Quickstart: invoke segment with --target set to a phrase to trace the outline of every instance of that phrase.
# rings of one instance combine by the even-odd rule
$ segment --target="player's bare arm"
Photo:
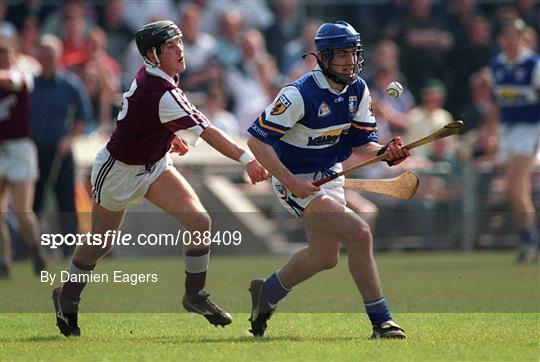
[[[201,135],[201,138],[205,140],[212,147],[224,155],[234,160],[245,164],[246,170],[253,184],[264,181],[268,178],[268,173],[264,167],[254,158],[248,153],[234,142],[230,137],[220,130],[213,126],[210,126],[205,129]],[[250,158],[245,157],[247,156],[251,156]]]
[[[279,159],[273,148],[269,145],[260,141],[253,137],[250,137],[247,144],[259,162],[273,175],[284,184],[284,186],[288,189],[295,195],[299,197],[307,197],[319,190],[319,187],[315,186],[308,180],[297,177],[288,170]]]

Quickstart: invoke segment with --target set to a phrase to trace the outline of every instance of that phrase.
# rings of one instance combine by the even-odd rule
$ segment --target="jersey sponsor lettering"
[[[311,146],[332,145],[338,142],[341,135],[344,131],[343,129],[336,129],[338,130],[334,130],[326,132],[320,136],[316,137],[308,137],[308,141],[307,146]]]

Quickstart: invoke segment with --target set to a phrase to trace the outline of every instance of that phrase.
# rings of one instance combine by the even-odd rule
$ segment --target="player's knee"
[[[194,213],[190,221],[191,222],[190,229],[200,231],[204,231],[209,230],[211,225],[211,221],[210,217],[207,213],[203,213],[201,212],[199,213]]]
[[[367,223],[360,223],[351,230],[351,235],[346,246],[349,251],[357,250],[363,253],[367,252],[371,252],[372,248],[372,235],[370,227]]]
[[[506,197],[511,201],[516,200],[518,200],[522,197],[523,193],[524,192],[514,185],[509,185],[506,189]]]
[[[14,214],[17,220],[20,225],[27,225],[31,223],[32,221],[32,217],[33,215],[29,212],[16,212]]]
[[[87,245],[83,245],[78,247],[76,251],[77,255],[83,258],[83,263],[88,264],[96,263],[98,260],[106,255],[111,251],[113,247],[113,243],[103,243],[105,244]]]
[[[339,261],[338,255],[333,257],[329,257],[325,258],[323,262],[320,265],[321,270],[328,270],[332,269],[337,266],[337,265]]]
[[[7,212],[0,212],[0,226],[2,225],[6,225],[7,227]]]
[[[332,269],[337,266],[337,265],[339,261],[339,254],[335,254],[337,255],[327,255],[323,257],[316,258],[313,262],[315,269],[319,271],[327,270]]]

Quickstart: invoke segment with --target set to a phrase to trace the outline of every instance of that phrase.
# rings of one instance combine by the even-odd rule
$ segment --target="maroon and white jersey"
[[[107,144],[107,148],[114,158],[124,163],[132,165],[145,165],[154,163],[162,158],[170,149],[172,140],[176,134],[191,145],[195,145],[204,129],[211,125],[206,117],[191,104],[178,86],[176,81],[160,69],[145,65],[139,70],[128,92],[124,93],[122,107],[119,113],[116,128]]]
[[[10,71],[10,78],[14,84],[14,89],[0,88],[0,141],[3,141],[30,137],[29,119],[30,105],[30,96],[33,86],[33,80],[31,76],[20,71],[14,69]]]

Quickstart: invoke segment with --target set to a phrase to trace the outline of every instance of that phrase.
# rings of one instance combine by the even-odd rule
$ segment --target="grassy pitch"
[[[248,332],[249,295],[246,290],[252,277],[264,277],[288,259],[283,256],[232,257],[212,257],[208,289],[216,302],[230,309],[235,319],[232,325],[223,329],[211,327],[201,316],[178,312],[183,279],[182,264],[177,258],[134,260],[106,259],[98,271],[104,273],[120,270],[135,273],[158,273],[159,283],[131,285],[104,283],[90,285],[83,295],[80,319],[82,337],[65,339],[56,329],[50,301],[51,287],[31,277],[29,264],[16,264],[10,281],[1,281],[0,360],[234,360],[504,360],[537,360],[540,353],[540,264],[515,266],[513,252],[479,252],[467,254],[450,253],[393,253],[377,255],[382,282],[395,318],[407,332],[409,339],[402,341],[369,341],[370,326],[359,297],[348,274],[345,256],[336,269],[321,274],[296,288],[280,305],[278,313],[271,319],[266,337],[255,340]],[[51,264],[51,272],[62,270],[65,264]]]

